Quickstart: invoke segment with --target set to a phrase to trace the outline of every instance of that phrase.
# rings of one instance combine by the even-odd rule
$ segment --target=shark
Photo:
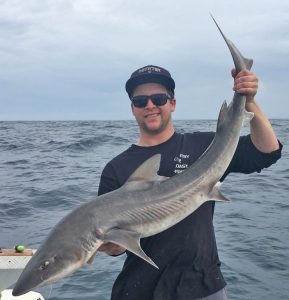
[[[161,159],[160,154],[154,155],[137,168],[124,185],[118,189],[100,196],[79,206],[63,218],[52,230],[46,239],[27,264],[15,285],[13,291],[14,296],[22,295],[38,287],[50,284],[72,273],[85,264],[92,263],[99,248],[103,243],[112,242],[125,248],[153,266],[159,268],[142,249],[139,239],[157,234],[173,226],[191,214],[204,203],[211,200],[227,202],[227,198],[220,192],[220,180],[230,163],[237,147],[242,126],[245,120],[250,120],[253,116],[245,110],[246,96],[235,92],[229,106],[225,101],[221,107],[218,118],[216,131],[213,141],[197,161],[181,173],[169,178],[163,178],[157,175]],[[215,20],[212,16],[231,53],[237,72],[251,68],[253,61],[244,57],[236,47],[224,34]]]

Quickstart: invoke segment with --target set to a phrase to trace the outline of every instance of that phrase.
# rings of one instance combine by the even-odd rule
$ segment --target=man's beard
[[[156,128],[150,128],[145,122],[141,123],[139,123],[139,125],[142,131],[152,135],[157,135],[163,132],[164,131],[171,120],[171,116],[166,119],[161,118],[160,126]]]

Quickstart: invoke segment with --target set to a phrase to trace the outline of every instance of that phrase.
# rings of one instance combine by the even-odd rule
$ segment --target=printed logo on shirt
[[[174,174],[178,174],[182,172],[187,168],[188,168],[189,164],[188,165],[189,154],[182,154],[182,153],[180,154],[174,158],[175,166]]]

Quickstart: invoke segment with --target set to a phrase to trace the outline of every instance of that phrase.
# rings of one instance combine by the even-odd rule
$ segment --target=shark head
[[[83,258],[76,251],[72,252],[67,249],[64,251],[63,247],[50,247],[45,243],[41,248],[37,250],[28,263],[16,283],[12,293],[14,297],[15,296],[19,296],[39,287],[50,284],[72,273],[82,266],[85,262]]]
[[[99,238],[97,229],[94,226],[84,234],[84,228],[90,228],[91,218],[87,217],[90,210],[80,209],[80,214],[77,210],[73,211],[65,217],[55,226],[46,239],[28,262],[16,283],[12,292],[13,296],[18,296],[26,293],[36,288],[50,284],[74,272],[86,263],[91,262],[102,242]]]

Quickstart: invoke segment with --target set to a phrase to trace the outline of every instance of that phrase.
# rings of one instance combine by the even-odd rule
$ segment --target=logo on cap
[[[153,73],[151,72],[161,73],[161,69],[153,66],[148,66],[150,67],[145,67],[141,69],[139,69],[138,73],[144,73],[142,72]]]

